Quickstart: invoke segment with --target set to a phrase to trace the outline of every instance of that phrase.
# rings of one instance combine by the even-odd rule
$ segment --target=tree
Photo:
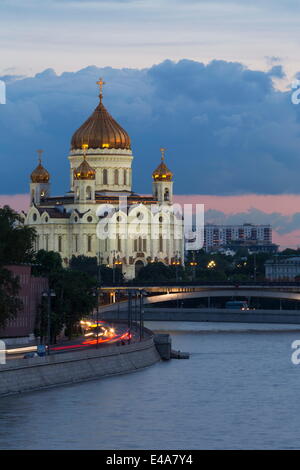
[[[89,276],[86,273],[75,270],[68,269],[64,269],[61,271],[50,275],[49,280],[50,287],[54,290],[56,295],[53,299],[52,304],[52,309],[55,314],[57,319],[62,326],[63,323],[66,327],[66,332],[70,339],[71,338],[80,319],[85,315],[89,314],[97,306],[97,295],[95,297],[96,279]]]
[[[90,257],[83,255],[75,256],[73,255],[70,261],[70,269],[82,272],[84,272],[88,275],[97,279],[99,278],[100,285],[105,284],[111,284],[115,277],[115,282],[119,283],[123,282],[124,277],[120,269],[116,267],[114,269],[106,266],[105,264],[98,265],[96,257]]]
[[[60,255],[58,252],[42,250],[40,250],[33,256],[33,262],[34,264],[32,270],[33,275],[37,276],[41,276],[48,277],[53,273],[59,272],[63,269],[62,264],[62,260]]]
[[[174,278],[175,272],[168,266],[161,262],[153,262],[155,263],[150,263],[140,269],[136,278],[137,280],[144,281],[169,281]]]
[[[33,245],[36,235],[35,231],[33,228],[23,225],[21,216],[8,206],[4,206],[3,208],[0,208],[0,266],[12,264],[28,263],[32,261],[34,252]]]
[[[20,286],[19,283],[19,279],[12,274],[9,270],[2,267],[0,270],[0,328],[6,328],[7,323],[10,319],[14,319],[23,306],[22,302],[18,296]]]
[[[79,271],[84,272],[89,275],[95,277],[97,277],[97,272],[98,266],[97,261],[97,257],[90,257],[83,255],[81,255],[77,256],[73,255],[70,261],[69,265],[70,269]]]
[[[35,230],[29,227],[24,226],[20,216],[8,206],[0,207],[0,327],[4,328],[9,320],[15,318],[22,307],[22,303],[18,295],[20,286],[19,279],[12,274],[4,265],[8,265],[24,263],[32,261],[33,253],[33,245],[35,237]]]

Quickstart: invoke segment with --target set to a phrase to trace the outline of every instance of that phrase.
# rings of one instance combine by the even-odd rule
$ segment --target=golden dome
[[[95,178],[96,173],[95,169],[90,166],[86,159],[85,149],[87,148],[87,145],[83,145],[84,153],[83,160],[77,169],[74,170],[74,179],[77,180],[94,180]]]
[[[105,108],[102,102],[102,87],[104,83],[101,78],[97,83],[100,87],[100,96],[99,94],[100,101],[93,113],[72,136],[71,143],[71,150],[77,149],[81,149],[83,144],[87,144],[89,148],[95,149],[99,148],[120,149],[130,149],[131,147],[129,135],[126,132],[112,117]]]
[[[48,171],[44,168],[41,162],[41,156],[43,152],[42,150],[38,150],[37,152],[39,156],[38,162],[39,161],[38,165],[33,171],[30,176],[33,183],[48,183],[50,179],[50,175]]]
[[[171,181],[173,176],[173,174],[168,168],[164,162],[164,158],[165,148],[160,148],[162,154],[161,157],[161,161],[159,165],[154,171],[152,174],[154,181]]]

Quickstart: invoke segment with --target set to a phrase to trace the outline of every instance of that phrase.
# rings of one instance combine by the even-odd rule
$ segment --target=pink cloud
[[[12,208],[17,211],[21,211],[22,210],[27,211],[28,209],[30,200],[29,195],[25,194],[16,194],[14,195],[0,195],[0,207],[3,207],[4,205],[8,205]]]
[[[211,209],[221,211],[226,215],[233,214],[240,212],[246,212],[254,208],[269,214],[276,212],[286,216],[291,216],[295,213],[300,211],[300,195],[265,195],[247,194],[249,195],[231,196],[190,195],[179,195],[175,196],[175,202],[182,204],[188,204],[197,203],[205,205],[205,210]],[[29,206],[29,194],[16,194],[14,195],[0,195],[0,206],[8,205],[17,211],[27,211]],[[300,230],[296,229],[286,234],[280,234],[274,230],[273,233],[273,241],[281,246],[281,248],[288,247],[296,247],[300,245]]]
[[[239,212],[245,212],[253,208],[269,214],[275,212],[277,212],[283,215],[292,215],[296,212],[300,211],[300,195],[266,195],[246,194],[248,195],[226,196],[194,195],[175,195],[175,201],[179,203],[201,203],[205,205],[205,210],[212,209],[224,212],[226,214],[233,214]]]

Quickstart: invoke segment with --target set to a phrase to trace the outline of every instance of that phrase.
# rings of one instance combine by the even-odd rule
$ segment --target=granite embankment
[[[26,359],[20,359],[8,361],[5,365],[0,365],[0,397],[15,393],[32,391],[62,385],[75,383],[123,373],[133,372],[158,362],[161,358],[155,346],[153,336],[147,336],[143,341],[120,346],[111,346],[103,348],[55,354],[49,356]]]
[[[295,324],[300,324],[300,310],[254,310],[244,311],[231,309],[197,308],[154,308],[148,307],[144,309],[144,320],[149,321],[178,321],[201,322],[226,322],[249,323],[264,323]],[[103,319],[112,321],[116,319],[126,321],[127,315],[126,311],[122,310],[118,311],[115,306],[115,310],[108,310],[101,313]]]

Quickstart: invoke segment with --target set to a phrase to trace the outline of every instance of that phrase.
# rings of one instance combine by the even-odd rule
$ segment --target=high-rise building
[[[256,225],[248,223],[240,225],[225,225],[205,224],[203,231],[203,248],[207,251],[215,250],[226,247],[233,249],[237,249],[240,247],[246,247],[253,251],[276,252],[278,247],[272,243],[272,229],[270,225]]]

